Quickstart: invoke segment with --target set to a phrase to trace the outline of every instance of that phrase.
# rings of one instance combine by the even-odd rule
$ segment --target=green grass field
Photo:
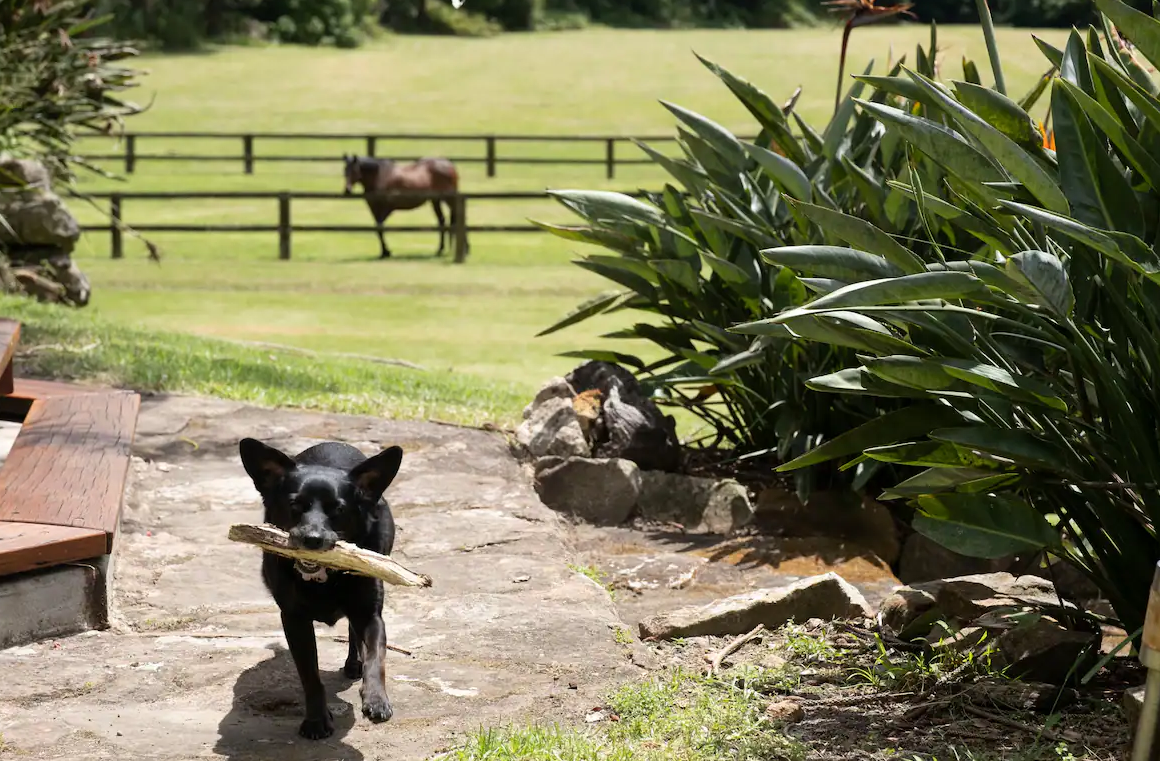
[[[669,100],[707,115],[744,135],[756,129],[744,110],[692,54],[694,50],[746,77],[780,100],[803,85],[799,111],[821,128],[833,106],[840,28],[787,31],[589,31],[508,35],[487,39],[388,36],[360,50],[242,47],[181,56],[146,56],[141,64],[150,71],[135,99],[154,102],[150,111],[129,120],[133,130],[273,131],[672,135],[674,120],[657,100]],[[607,284],[569,263],[577,245],[536,233],[474,235],[471,257],[463,267],[432,258],[436,234],[389,234],[396,259],[381,263],[374,234],[296,234],[292,262],[278,262],[276,234],[151,234],[164,253],[161,265],[149,263],[139,242],[128,238],[125,260],[110,261],[108,234],[86,234],[75,256],[95,285],[91,312],[116,325],[406,359],[438,372],[467,373],[480,384],[503,384],[529,394],[548,376],[568,371],[577,361],[555,356],[560,351],[611,345],[597,336],[620,326],[614,319],[589,322],[541,339],[533,335]],[[124,184],[88,178],[86,190],[248,190],[341,191],[341,153],[363,151],[362,141],[257,142],[257,154],[334,153],[335,163],[259,163],[253,176],[242,174],[241,162],[142,162]],[[623,167],[608,181],[601,166],[500,165],[497,178],[488,179],[480,164],[462,165],[462,188],[469,192],[566,188],[634,189],[659,186],[662,176],[649,167]],[[277,211],[275,201],[128,201],[123,212],[129,224],[220,222],[274,224]],[[858,30],[853,42],[850,71],[861,70],[874,55],[878,70],[929,37],[926,27],[911,25]],[[1026,30],[1000,30],[1009,84],[1020,95],[1048,67]],[[522,224],[530,217],[565,222],[571,215],[550,201],[473,202],[467,215],[473,224]],[[357,200],[295,202],[295,223],[369,224],[366,207]],[[972,55],[986,72],[984,41],[975,28],[940,29],[944,77],[960,77],[962,55]],[[483,156],[482,142],[379,144],[378,155]],[[142,140],[138,153],[241,153],[239,142]],[[500,156],[603,156],[603,145],[526,144],[500,147]],[[394,215],[393,225],[433,224],[428,207]],[[97,153],[114,150],[111,138],[87,140],[84,150]],[[73,202],[84,223],[100,224],[100,214]],[[1042,32],[1042,37],[1062,45],[1062,31]]]

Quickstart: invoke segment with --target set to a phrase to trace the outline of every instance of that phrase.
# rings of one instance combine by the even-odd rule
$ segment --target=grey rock
[[[1050,583],[1037,576],[1016,576],[1006,573],[975,575],[924,582],[899,588],[879,606],[878,623],[885,632],[903,639],[926,636],[936,621],[941,620],[964,626],[988,616],[991,620],[983,622],[994,628],[1004,627],[1003,618],[1010,613],[1036,606],[1059,605],[1059,599]]]
[[[597,440],[592,447],[594,456],[605,458],[623,458],[637,463],[642,469],[675,472],[681,464],[681,451],[674,418],[663,414],[657,405],[646,396],[635,377],[625,368],[607,362],[589,361],[573,370],[565,379],[578,394],[595,389],[601,392],[602,404],[601,419],[595,430]]]
[[[746,488],[733,480],[717,480],[656,471],[641,471],[641,491],[637,506],[639,515],[647,521],[674,522],[682,525],[691,533],[709,533],[726,534],[751,523],[754,513]]]
[[[728,534],[749,524],[755,515],[746,487],[731,479],[716,482],[710,491],[708,501],[704,508],[702,526],[708,533],[721,534]]]
[[[902,543],[901,552],[898,558],[898,577],[904,584],[916,584],[929,581],[978,574],[1004,572],[1010,569],[1014,558],[986,559],[972,558],[953,552],[934,541],[918,533],[913,533]]]
[[[641,476],[636,464],[624,459],[593,459],[573,457],[539,471],[536,477],[536,490],[545,506],[596,525],[616,525],[624,522],[630,516],[640,494]]]
[[[1123,708],[1125,713],[1125,717],[1129,726],[1129,730],[1134,736],[1142,711],[1146,689],[1144,685],[1127,690],[1124,695],[1123,702]]]
[[[1049,617],[1044,616],[1001,633],[997,643],[1000,666],[1007,666],[1006,675],[1016,679],[1060,685],[1072,678],[1078,679],[1091,667],[1099,656],[1098,644],[1100,639],[1100,632],[1080,631],[1069,628]]]
[[[575,392],[565,379],[557,376],[546,382],[539,390],[531,402],[523,409],[523,419],[527,420],[531,417],[535,408],[540,406],[552,399],[566,399],[570,400],[575,396]]]
[[[534,458],[552,455],[564,457],[586,457],[591,454],[589,446],[574,410],[570,397],[547,397],[538,404],[533,404],[528,417],[517,427],[516,438]]]
[[[814,617],[825,619],[864,617],[870,614],[869,607],[860,592],[835,573],[828,573],[804,579],[783,587],[760,589],[715,601],[706,605],[683,608],[642,621],[639,626],[641,638],[672,639],[682,637],[739,635],[750,631],[760,623],[771,629],[780,627],[791,620],[804,621]]]
[[[0,192],[0,216],[6,224],[0,224],[0,243],[13,246],[50,246],[65,254],[70,253],[81,234],[78,222],[68,210],[61,198],[50,190],[38,188],[37,189]]]
[[[49,189],[51,185],[50,174],[44,164],[36,160],[14,158],[7,154],[0,154],[0,188],[29,186]]]

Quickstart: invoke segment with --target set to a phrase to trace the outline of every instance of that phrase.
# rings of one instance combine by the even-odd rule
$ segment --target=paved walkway
[[[372,418],[266,410],[207,398],[145,398],[116,571],[118,628],[0,652],[0,757],[17,759],[158,760],[206,758],[357,761],[422,759],[449,747],[475,727],[534,719],[579,723],[611,685],[639,674],[628,647],[614,641],[617,614],[605,590],[567,567],[573,558],[557,516],[543,506],[499,435],[432,424],[388,422]],[[262,520],[257,496],[237,457],[237,440],[254,436],[295,453],[322,440],[345,440],[369,453],[396,443],[406,450],[400,475],[387,494],[399,525],[395,557],[435,580],[426,591],[389,587],[385,616],[389,643],[411,650],[414,655],[388,654],[388,690],[396,714],[390,722],[373,726],[361,714],[357,685],[342,677],[346,629],[320,626],[319,654],[338,729],[330,740],[309,743],[295,735],[301,716],[299,684],[281,634],[277,611],[259,579],[259,550],[226,540],[229,524]]]

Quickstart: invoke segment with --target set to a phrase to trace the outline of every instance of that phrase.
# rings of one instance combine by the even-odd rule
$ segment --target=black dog
[[[396,529],[390,509],[382,496],[400,469],[403,449],[393,446],[369,458],[351,445],[333,442],[314,445],[293,458],[254,439],[240,440],[241,461],[263,499],[266,522],[289,532],[291,546],[314,550],[329,550],[339,539],[378,553],[391,554]],[[284,633],[303,686],[307,714],[298,734],[310,739],[328,738],[335,730],[319,673],[314,620],[334,626],[342,616],[348,620],[349,650],[343,673],[352,680],[361,677],[362,713],[374,722],[389,721],[393,712],[386,692],[384,655],[386,639],[382,613],[384,590],[382,581],[323,568],[263,552],[262,576],[279,607]]]

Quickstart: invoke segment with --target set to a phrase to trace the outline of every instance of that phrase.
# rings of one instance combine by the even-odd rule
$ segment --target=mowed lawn
[[[675,119],[657,102],[663,98],[704,114],[747,136],[756,126],[721,83],[693,56],[693,50],[742,75],[781,100],[803,85],[798,110],[820,129],[833,107],[839,27],[789,31],[588,31],[506,35],[490,39],[387,36],[360,50],[254,47],[224,48],[194,55],[146,56],[139,64],[150,71],[135,98],[153,107],[129,121],[129,129],[171,131],[672,136]],[[465,266],[434,258],[435,233],[389,233],[395,259],[380,262],[374,234],[296,234],[291,262],[279,261],[275,233],[149,234],[162,250],[161,264],[147,262],[142,244],[129,237],[124,260],[110,261],[108,234],[86,234],[76,256],[95,286],[91,311],[122,325],[404,359],[434,370],[477,376],[481,383],[512,385],[530,394],[546,377],[566,372],[579,361],[555,356],[562,351],[600,346],[653,356],[641,347],[598,337],[640,316],[627,314],[582,324],[540,339],[534,334],[610,284],[570,264],[579,246],[541,233],[476,234]],[[257,140],[256,154],[335,156],[333,162],[259,162],[254,176],[243,175],[241,161],[140,162],[126,183],[86,179],[85,189],[137,191],[341,191],[341,154],[364,151],[362,140],[297,142]],[[540,191],[548,188],[635,189],[660,187],[665,177],[648,166],[624,166],[608,181],[601,165],[499,165],[497,178],[487,178],[482,163],[462,163],[462,188],[469,192]],[[126,200],[123,213],[130,224],[276,223],[275,200]],[[877,71],[930,37],[926,26],[904,25],[859,30],[854,36],[849,71],[860,71],[873,56]],[[472,224],[524,224],[528,218],[569,222],[573,217],[552,201],[473,201],[467,212]],[[1021,95],[1048,67],[1026,30],[1000,30],[1012,94]],[[365,224],[371,219],[360,199],[294,202],[293,221],[303,224]],[[982,37],[974,27],[940,28],[943,78],[961,77],[961,58],[969,54],[989,73]],[[482,141],[379,142],[378,155],[484,157]],[[499,156],[604,158],[604,144],[527,143],[499,145]],[[138,154],[241,154],[241,142],[141,139]],[[391,225],[433,224],[430,207],[394,215]],[[111,138],[86,141],[87,152],[118,151]],[[82,221],[98,225],[100,214],[74,201]],[[1062,45],[1064,32],[1048,31],[1040,36]],[[620,155],[642,155],[628,143],[619,145]]]

